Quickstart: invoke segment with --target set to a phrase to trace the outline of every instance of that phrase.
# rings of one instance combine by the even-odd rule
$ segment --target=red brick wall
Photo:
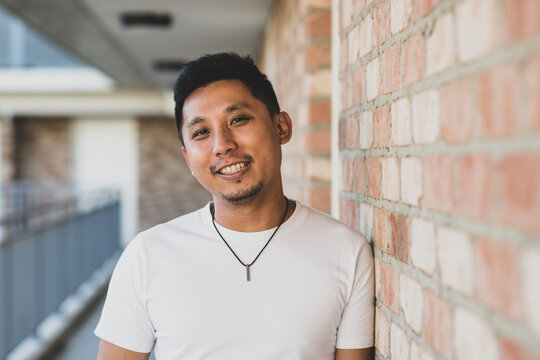
[[[343,179],[340,194],[340,218],[373,240],[376,260],[376,355],[381,359],[540,359],[540,158],[540,1],[531,0],[339,0],[340,79],[339,145]]]
[[[331,0],[281,0],[276,2],[267,26],[261,49],[260,65],[274,85],[282,110],[288,112],[293,120],[293,137],[290,143],[284,146],[284,156],[282,170],[286,195],[318,209],[330,212],[330,182],[331,178],[330,159],[330,133],[331,111],[330,98],[331,80],[330,71],[331,49],[330,39],[331,29]]]
[[[141,118],[139,122],[139,205],[139,230],[143,230],[204,206],[212,198],[209,194],[197,181],[192,175],[181,153],[181,145],[177,135],[174,119],[168,118]]]
[[[69,119],[65,118],[39,117],[21,117],[13,119],[15,146],[15,180],[54,181],[65,182],[71,179],[71,152],[69,130]],[[8,143],[10,134],[8,128],[3,139]]]

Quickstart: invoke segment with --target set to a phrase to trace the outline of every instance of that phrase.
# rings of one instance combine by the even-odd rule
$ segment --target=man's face
[[[186,100],[183,107],[183,121],[182,132],[185,146],[182,151],[195,177],[213,196],[215,201],[223,199],[232,204],[244,204],[276,191],[281,194],[281,177],[280,173],[281,157],[281,145],[289,141],[291,133],[291,124],[289,116],[285,113],[277,114],[272,120],[264,103],[255,98],[240,80],[221,80],[196,90]]]

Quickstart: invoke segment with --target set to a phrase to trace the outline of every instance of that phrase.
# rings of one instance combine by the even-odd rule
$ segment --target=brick
[[[475,250],[476,268],[476,289],[477,297],[490,308],[507,315],[515,317],[519,316],[521,306],[518,295],[520,288],[520,277],[519,273],[517,251],[512,245],[495,242],[484,238],[477,239]]]
[[[440,130],[440,100],[438,90],[429,90],[418,94],[413,97],[412,106],[412,116],[413,138],[415,143],[420,144],[424,144],[436,142],[438,138]]]
[[[439,265],[440,275],[440,279],[443,284],[456,291],[469,295],[473,295],[474,283],[474,253],[472,244],[470,238],[465,234],[459,231],[446,227],[440,227],[437,232],[437,258]]]
[[[330,0],[302,0],[302,7],[306,9],[328,9],[328,11],[331,7],[332,1]]]
[[[540,230],[540,195],[540,191],[538,187],[540,183],[540,155],[524,154],[516,154],[505,157],[502,161],[502,169],[503,185],[502,194],[503,214],[504,222],[508,224],[529,230],[536,231]]]
[[[330,154],[330,150],[331,144],[330,145],[331,138],[330,133],[330,129],[317,129],[319,130],[308,131],[304,133],[306,144],[306,152],[312,154]]]
[[[353,160],[350,158],[346,158],[342,159],[342,179],[343,183],[342,184],[343,190],[348,192],[352,191],[354,179],[353,164]]]
[[[417,34],[412,36],[403,43],[403,76],[404,86],[407,86],[418,81],[423,79],[426,60],[426,47],[424,37],[422,33]]]
[[[379,108],[375,111],[374,126],[374,147],[378,148],[383,147],[387,147],[388,145],[390,134],[389,136],[390,128],[390,112],[388,107],[384,106]]]
[[[377,208],[373,208],[373,213],[375,236],[375,243],[374,241],[375,246],[379,248],[382,252],[388,252],[389,244],[388,213],[383,209]]]
[[[370,242],[374,241],[374,232],[373,228],[374,222],[374,208],[370,204],[364,203],[360,203],[360,231],[366,238]]]
[[[416,0],[414,1],[413,16],[413,20],[416,20],[415,21],[421,17],[422,17],[429,13],[434,8],[436,0]]]
[[[449,13],[438,18],[431,36],[427,40],[427,75],[432,75],[447,69],[453,65],[455,57],[454,38],[454,21],[452,13]]]
[[[455,340],[456,358],[461,360],[492,359],[498,359],[498,345],[492,330],[485,322],[476,315],[466,310],[458,308],[455,312],[455,331],[454,336]]]
[[[341,99],[341,105],[343,109],[347,109],[351,107],[353,105],[353,101],[354,91],[352,91],[353,81],[351,76],[346,76],[340,81],[339,86],[340,93]]]
[[[307,68],[330,67],[331,63],[331,44],[329,40],[324,42],[313,42],[308,44],[305,59]]]
[[[349,141],[348,134],[348,126],[349,118],[345,118],[347,119],[340,119],[338,125],[338,130],[339,134],[338,145],[340,151],[342,151],[346,149]]]
[[[179,214],[188,212],[198,208],[210,199],[209,193],[201,186],[191,174],[186,163],[178,161],[178,140],[170,135],[176,132],[176,127],[174,119],[163,117],[148,117],[137,119],[138,145],[139,187],[141,191],[139,195],[139,231],[143,230],[172,218]],[[61,144],[57,144],[50,148],[57,150],[55,146],[62,149]],[[171,163],[175,163],[175,166],[167,166]],[[51,156],[51,150],[46,155]]]
[[[372,100],[378,96],[380,92],[380,61],[378,57],[373,60],[367,65],[366,84],[366,94],[368,100]]]
[[[474,97],[471,85],[468,80],[458,80],[442,87],[440,90],[440,110],[441,132],[442,138],[449,143],[465,142],[470,140],[473,128],[473,124],[475,119],[474,106]]]
[[[408,359],[410,349],[410,345],[408,341],[407,336],[403,330],[396,324],[392,322],[391,329],[391,343],[390,360],[397,360]]]
[[[355,26],[348,34],[348,60],[349,64],[353,64],[357,62],[360,57],[361,35],[359,26]]]
[[[390,217],[391,233],[389,253],[394,257],[405,263],[408,263],[409,255],[409,240],[408,231],[407,216],[400,214],[395,213],[391,213]]]
[[[509,42],[514,42],[521,39],[536,35],[540,32],[540,3],[536,0],[523,0],[517,1],[513,0],[504,0],[504,14],[506,18],[507,33]]]
[[[374,20],[376,25],[374,29],[374,35],[376,44],[379,45],[385,42],[389,38],[390,34],[390,16],[387,15],[390,14],[390,0],[383,0],[376,6],[375,6],[373,11],[374,15]]]
[[[331,200],[330,202],[331,195],[330,186],[313,186],[302,189],[303,202],[307,205],[318,210],[329,213],[331,209]],[[350,221],[348,225],[357,230],[358,228],[358,214],[356,202],[354,201],[348,206],[354,206]]]
[[[392,145],[409,145],[411,142],[411,107],[410,102],[408,98],[402,98],[392,103],[391,107],[392,123]]]
[[[354,117],[348,117],[346,123],[345,133],[346,139],[346,147],[349,149],[357,149],[359,146],[359,120]]]
[[[381,295],[381,267],[382,262],[379,257],[374,257],[374,261],[375,289],[375,296],[378,300],[379,299]]]
[[[330,11],[315,11],[308,14],[305,19],[305,33],[307,37],[331,37],[331,15]]]
[[[516,120],[518,113],[518,100],[519,96],[518,91],[519,77],[517,69],[511,65],[507,65],[487,72],[478,77],[478,92],[480,108],[480,136],[486,138],[507,137],[511,135],[515,132],[516,124]]]
[[[366,96],[366,67],[361,67],[356,69],[353,76],[354,82],[352,88],[354,93],[353,96],[353,104],[357,105],[361,104],[364,100]]]
[[[367,194],[367,172],[365,160],[362,158],[354,158],[354,190],[356,193],[364,195]]]
[[[407,157],[401,159],[401,201],[404,203],[415,206],[419,206],[423,193],[423,167],[420,159],[413,157]]]
[[[304,76],[305,80],[305,93],[312,97],[330,97],[331,93],[330,91],[331,87],[331,73],[330,69],[319,69],[311,72],[306,76]]]
[[[524,300],[524,313],[528,314],[526,320],[537,336],[540,336],[540,307],[537,305],[540,304],[540,285],[538,281],[538,274],[540,274],[540,247],[539,245],[522,250],[521,259],[521,272],[523,275],[522,296]]]
[[[411,347],[410,359],[419,360],[433,360],[433,358],[428,352],[415,342],[412,342]]]
[[[349,226],[356,229],[358,221],[358,209],[356,201],[354,199],[350,199],[341,197],[339,198],[340,212],[340,221]]]
[[[363,20],[360,26],[360,46],[359,53],[360,57],[362,57],[369,53],[373,48],[373,21],[372,17],[368,14]]]
[[[374,198],[378,198],[380,194],[381,188],[381,165],[379,159],[375,158],[367,158],[366,160],[367,176],[368,180],[367,189],[368,196]]]
[[[525,109],[525,123],[528,129],[536,132],[540,132],[540,56],[535,56],[527,65],[524,75],[525,82],[524,86],[524,90],[526,102]]]
[[[425,321],[425,336],[427,343],[431,345],[438,352],[446,358],[452,358],[453,350],[454,318],[453,318],[452,309],[448,303],[430,291],[426,290],[425,293],[424,305],[425,311],[424,317]],[[457,358],[461,360],[458,356]]]
[[[500,360],[517,360],[515,359],[524,360],[540,360],[540,354],[534,354],[528,350],[523,346],[507,338],[499,338],[499,346]]]
[[[486,54],[494,48],[495,42],[495,36],[498,25],[496,21],[496,0],[467,0],[458,4],[456,9],[457,17],[458,56],[461,61],[466,62],[476,59]]]
[[[329,182],[331,181],[331,162],[329,157],[311,157],[305,160],[305,172],[304,177],[308,180],[314,181]]]
[[[382,158],[382,195],[383,199],[395,201],[399,201],[400,189],[400,177],[399,164],[397,158]]]
[[[404,29],[408,25],[409,17],[412,11],[411,4],[410,0],[391,0],[390,9],[391,33],[397,33]]]
[[[352,19],[353,11],[353,0],[344,0],[342,1],[341,2],[341,8],[339,12],[341,34],[350,24]]]
[[[389,350],[390,340],[390,323],[383,313],[377,307],[375,310],[376,325],[375,328],[375,346],[378,351],[386,358],[389,354],[390,348]]]
[[[321,101],[310,101],[307,106],[308,106],[308,122],[311,124],[330,124],[331,114],[331,102],[328,100]]]
[[[400,50],[398,45],[395,45],[385,51],[382,55],[383,67],[382,74],[383,72],[382,91],[384,94],[392,92],[399,88],[400,78]]]
[[[348,37],[345,37],[340,40],[340,44],[339,71],[341,72],[345,71],[347,67],[349,64],[349,58],[348,51],[349,53],[348,46]]]
[[[420,218],[412,218],[411,225],[411,244],[410,255],[412,264],[425,272],[429,275],[433,275],[436,267],[435,238],[435,227],[433,223]]]
[[[13,122],[12,129],[12,139],[14,139],[15,145],[12,152],[13,158],[8,160],[7,163],[12,163],[16,160],[15,169],[17,174],[17,179],[40,181],[67,182],[70,178],[70,165],[71,161],[70,140],[70,121],[66,118],[49,118],[33,117],[31,118],[18,118]]]
[[[402,274],[400,277],[400,295],[401,307],[403,311],[406,322],[416,333],[421,334],[423,323],[423,294],[421,286],[418,283],[407,276]]]
[[[399,313],[400,304],[399,303],[399,298],[400,292],[399,288],[400,284],[399,273],[396,269],[389,264],[383,262],[381,265],[381,296],[380,300],[394,312]]]
[[[373,141],[373,114],[370,110],[362,113],[360,117],[360,149],[366,149],[371,148]]]
[[[453,204],[453,183],[452,160],[448,155],[428,155],[425,159],[425,169],[424,204],[427,208],[438,211],[448,213],[452,210]]]
[[[481,154],[475,155],[465,155],[460,157],[457,161],[457,167],[458,173],[457,182],[456,204],[457,210],[460,215],[476,219],[490,220],[494,217],[493,210],[496,208],[495,203],[495,190],[496,172],[490,156]]]

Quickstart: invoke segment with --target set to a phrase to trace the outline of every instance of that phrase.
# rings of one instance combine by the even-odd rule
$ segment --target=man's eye
[[[250,118],[243,116],[239,117],[236,117],[231,120],[231,125],[245,120],[247,120]]]
[[[203,130],[199,130],[193,133],[192,138],[193,139],[197,137],[205,134],[209,132],[208,131],[207,129],[201,129]]]

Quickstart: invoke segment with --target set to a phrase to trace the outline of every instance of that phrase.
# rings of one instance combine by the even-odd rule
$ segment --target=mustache
[[[221,160],[215,164],[211,165],[210,169],[212,173],[215,173],[226,164],[230,164],[232,162],[252,162],[253,160],[252,156],[245,154],[247,155],[232,155],[226,158]]]

